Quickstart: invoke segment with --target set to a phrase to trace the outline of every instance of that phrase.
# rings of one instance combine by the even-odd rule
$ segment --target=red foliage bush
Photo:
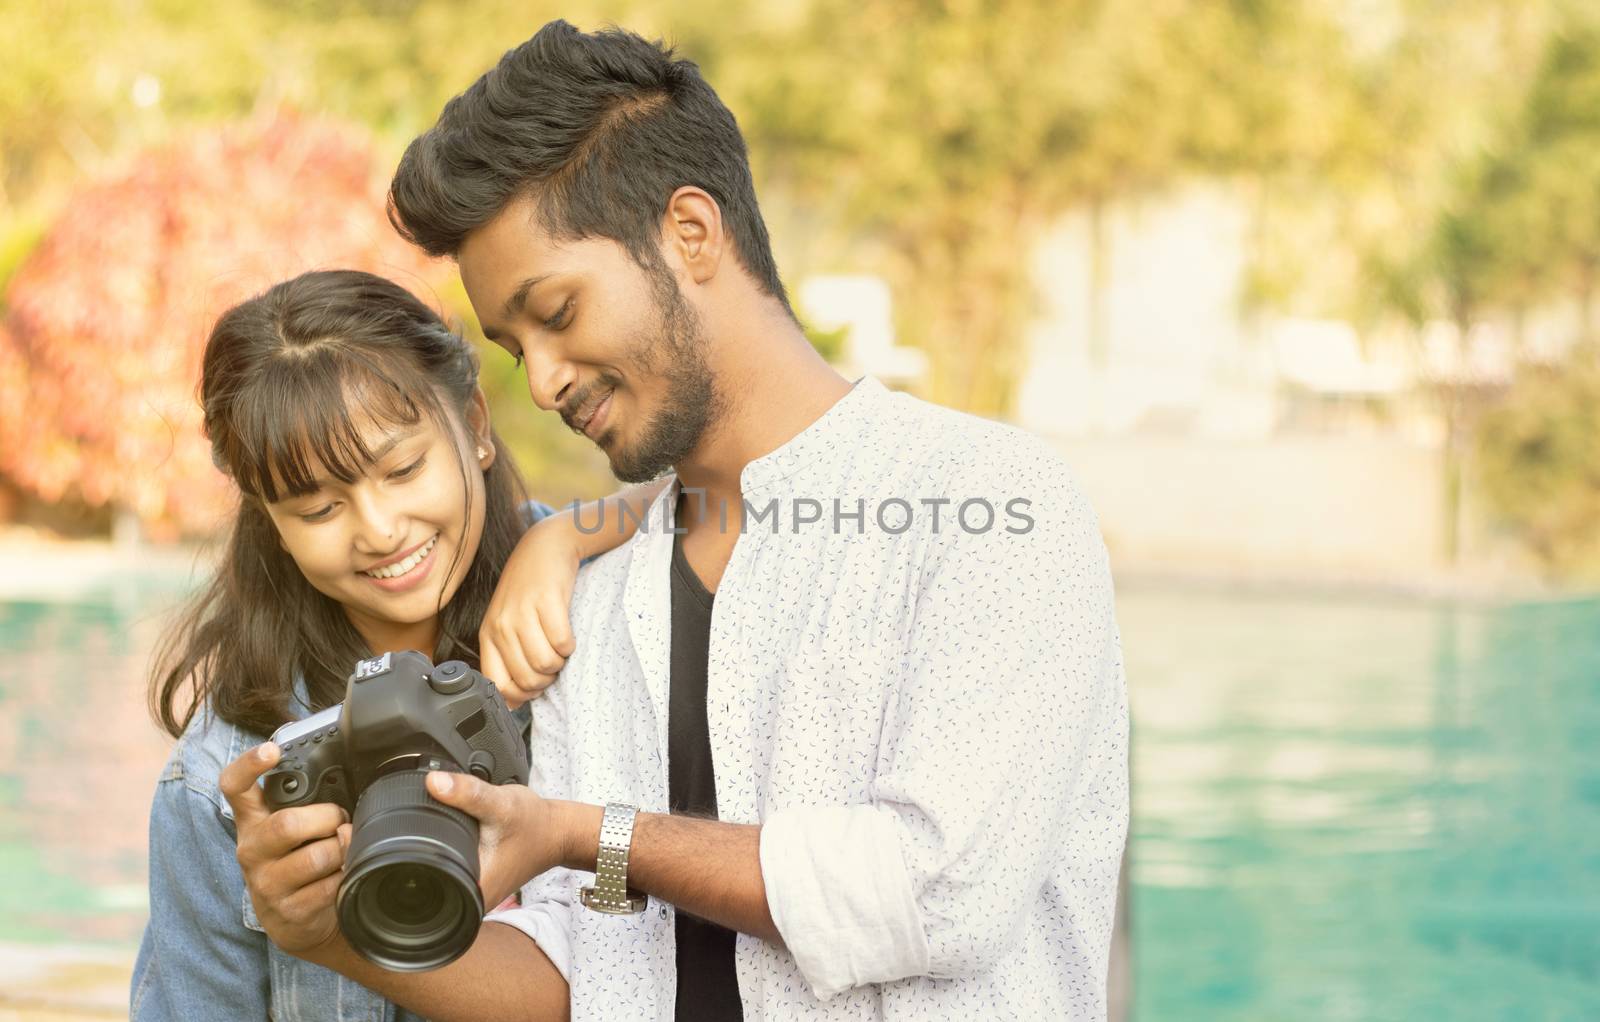
[[[347,267],[388,275],[437,305],[433,289],[448,272],[397,237],[384,214],[385,174],[363,134],[347,126],[281,113],[185,138],[138,157],[119,175],[81,190],[10,280],[0,328],[0,474],[45,502],[69,499],[131,511],[155,536],[208,533],[218,525],[233,492],[211,463],[196,399],[199,361],[210,325],[225,308],[285,278],[312,268]]]

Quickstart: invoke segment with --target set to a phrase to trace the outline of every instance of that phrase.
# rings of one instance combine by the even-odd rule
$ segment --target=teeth
[[[422,547],[405,559],[394,564],[364,572],[369,576],[380,579],[388,579],[398,577],[407,573],[414,568],[431,552],[437,541],[437,534]]]

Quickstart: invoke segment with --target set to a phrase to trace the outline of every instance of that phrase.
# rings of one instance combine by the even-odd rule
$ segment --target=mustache
[[[576,432],[581,432],[580,425],[592,412],[596,403],[595,396],[617,388],[621,381],[610,375],[603,375],[584,387],[567,402],[560,411],[561,418],[567,427]]]

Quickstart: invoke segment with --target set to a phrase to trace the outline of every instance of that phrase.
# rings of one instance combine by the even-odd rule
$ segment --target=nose
[[[524,356],[526,373],[530,396],[538,407],[546,411],[555,411],[569,395],[577,377],[576,371],[570,364],[546,351],[526,350]]]
[[[354,495],[352,501],[358,524],[357,532],[354,541],[358,550],[364,554],[378,556],[386,556],[396,552],[407,537],[405,516],[392,502],[373,492],[361,492]]]

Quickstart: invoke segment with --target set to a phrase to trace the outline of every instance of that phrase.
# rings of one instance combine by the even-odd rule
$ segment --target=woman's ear
[[[467,407],[467,426],[473,453],[480,470],[486,470],[493,464],[498,452],[494,443],[487,400],[481,386],[475,386]]]

